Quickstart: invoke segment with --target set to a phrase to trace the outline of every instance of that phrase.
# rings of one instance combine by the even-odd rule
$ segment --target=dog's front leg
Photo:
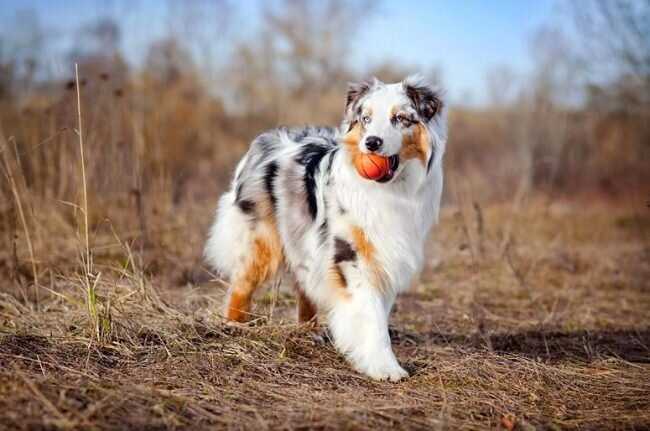
[[[334,338],[336,347],[343,353],[357,370],[377,380],[384,380],[397,381],[408,376],[407,372],[400,366],[392,350],[388,329],[388,314],[392,305],[393,297],[384,295],[374,287],[363,284],[359,286],[350,286],[348,295],[339,299],[332,309],[329,315],[329,326]]]

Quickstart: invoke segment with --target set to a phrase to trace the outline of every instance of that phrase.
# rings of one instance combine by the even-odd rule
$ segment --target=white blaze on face
[[[382,148],[377,152],[388,156],[400,153],[404,131],[398,125],[391,121],[397,111],[402,110],[412,110],[410,100],[404,92],[401,82],[396,84],[382,85],[370,93],[362,104],[361,118],[364,128],[363,138],[359,142],[361,152],[368,152],[365,144],[368,137],[373,136],[380,137],[383,141]],[[363,122],[364,117],[370,122]]]

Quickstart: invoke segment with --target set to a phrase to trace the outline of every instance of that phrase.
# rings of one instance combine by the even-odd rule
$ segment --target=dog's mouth
[[[389,157],[389,164],[390,166],[388,171],[385,175],[378,179],[376,181],[380,183],[385,183],[390,181],[394,176],[399,166],[399,156],[400,155],[396,154]]]

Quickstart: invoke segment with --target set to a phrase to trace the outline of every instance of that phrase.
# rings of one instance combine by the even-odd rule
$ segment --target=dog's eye
[[[413,120],[410,118],[402,114],[398,114],[396,117],[396,120],[402,124],[403,126],[408,127],[413,123]]]
[[[369,124],[371,121],[371,117],[367,115],[364,115],[361,119],[362,123],[365,124]]]

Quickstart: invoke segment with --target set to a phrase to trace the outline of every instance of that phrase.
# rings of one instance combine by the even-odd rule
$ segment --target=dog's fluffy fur
[[[439,92],[416,77],[410,77],[400,83],[386,84],[376,80],[350,85],[343,121],[339,129],[323,127],[280,128],[259,135],[237,167],[231,189],[220,198],[215,222],[211,229],[205,250],[205,259],[231,282],[224,317],[234,321],[245,321],[249,314],[252,295],[257,288],[286,271],[294,276],[298,294],[298,316],[301,321],[314,320],[317,310],[325,316],[336,346],[357,370],[375,379],[398,380],[408,375],[393,355],[388,330],[388,318],[397,293],[407,289],[423,264],[423,246],[432,224],[437,221],[443,184],[442,162],[447,137],[445,108]],[[376,153],[391,157],[391,171],[378,181],[366,180],[357,173],[354,162],[362,153],[368,153],[369,136],[383,140]]]

